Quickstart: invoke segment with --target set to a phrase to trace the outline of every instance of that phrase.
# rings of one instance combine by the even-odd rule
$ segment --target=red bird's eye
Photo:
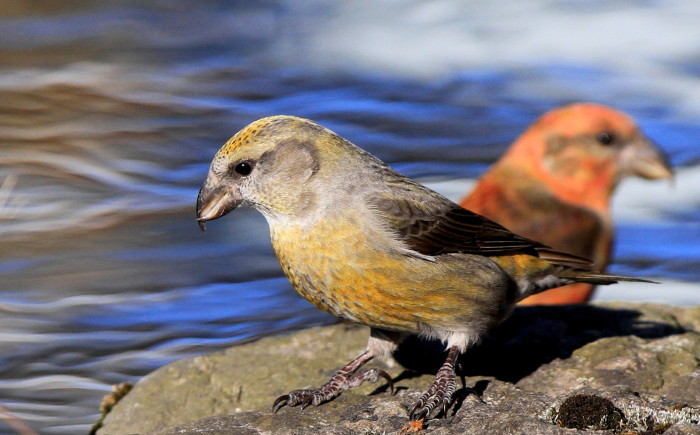
[[[606,132],[598,133],[597,138],[596,138],[598,142],[604,145],[609,145],[614,142],[614,136],[610,133]]]

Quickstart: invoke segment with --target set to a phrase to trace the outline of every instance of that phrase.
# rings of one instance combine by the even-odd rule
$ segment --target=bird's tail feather
[[[659,283],[651,280],[620,275],[609,274],[579,269],[565,269],[559,271],[554,274],[547,275],[531,282],[528,286],[521,291],[518,300],[555,288],[576,283],[587,283],[597,285],[608,285],[623,282]]]
[[[603,285],[614,284],[620,282],[633,282],[654,283],[658,284],[658,282],[650,280],[620,275],[609,274],[592,271],[577,269],[568,269],[557,274],[560,278],[569,279],[576,282],[581,282],[599,285]]]

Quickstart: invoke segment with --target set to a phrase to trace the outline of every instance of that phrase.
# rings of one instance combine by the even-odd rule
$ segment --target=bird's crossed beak
[[[645,138],[627,149],[628,155],[624,158],[627,173],[648,179],[667,179],[673,177],[673,171],[669,163],[666,155],[649,139]]]
[[[208,182],[200,189],[198,196],[196,209],[197,213],[197,221],[202,231],[206,231],[205,221],[217,219],[227,214],[235,209],[242,201],[240,195],[234,193],[222,186],[210,186]]]

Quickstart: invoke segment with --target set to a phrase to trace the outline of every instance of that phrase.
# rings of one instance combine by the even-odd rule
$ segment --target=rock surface
[[[485,338],[483,343],[460,357],[461,373],[466,376],[466,387],[457,390],[455,403],[444,418],[430,420],[422,432],[434,434],[481,433],[535,433],[544,434],[583,433],[593,429],[631,433],[700,434],[700,307],[680,308],[660,305],[608,304],[585,306],[545,307],[523,307]],[[362,385],[321,406],[302,409],[284,407],[274,415],[269,411],[275,398],[297,388],[319,386],[363,349],[369,331],[366,327],[338,324],[241,345],[208,355],[189,358],[167,365],[144,378],[108,414],[98,434],[162,433],[251,434],[282,433],[374,434],[407,432],[407,410],[430,383],[444,356],[437,343],[426,343],[417,339],[406,342],[391,358],[370,362],[368,366],[383,368],[393,375],[398,392],[391,396],[383,382]]]

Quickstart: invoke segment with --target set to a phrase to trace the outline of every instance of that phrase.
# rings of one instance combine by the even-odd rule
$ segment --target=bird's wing
[[[581,268],[591,264],[588,260],[568,254],[557,252],[538,242],[517,235],[495,222],[461,207],[429,189],[416,183],[407,188],[403,179],[403,183],[388,183],[386,191],[368,198],[371,207],[381,215],[385,223],[413,250],[422,254],[431,256],[450,253],[463,253],[490,256],[527,254],[550,260],[556,264],[569,265]]]

